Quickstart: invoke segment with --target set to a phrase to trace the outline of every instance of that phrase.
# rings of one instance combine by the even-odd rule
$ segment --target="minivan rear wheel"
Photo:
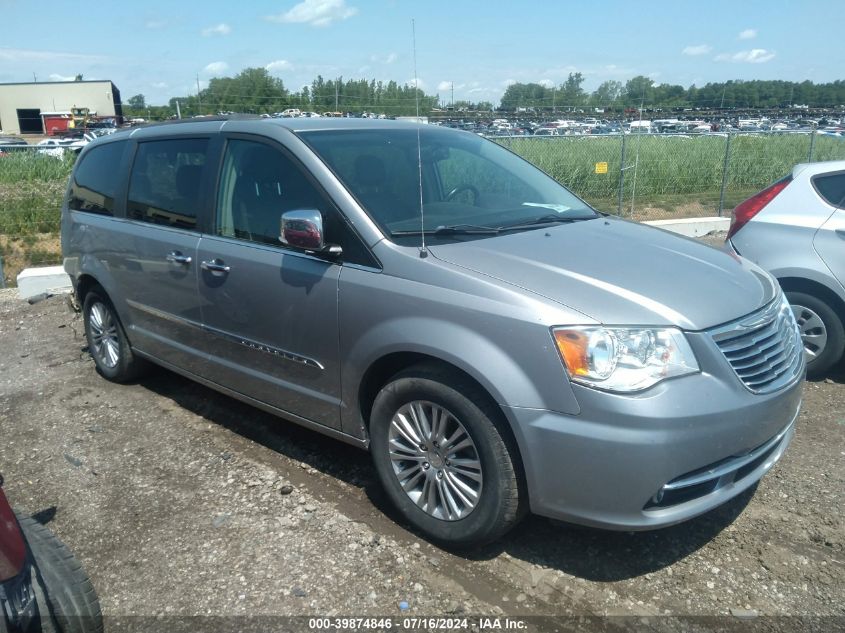
[[[371,450],[378,475],[390,499],[408,522],[434,540],[445,545],[462,547],[482,545],[498,538],[514,526],[524,514],[525,494],[515,446],[499,415],[479,388],[460,374],[435,366],[418,366],[396,375],[379,393],[374,402],[370,422]]]
[[[789,291],[785,294],[799,326],[807,362],[807,374],[811,377],[817,377],[822,375],[841,359],[845,350],[845,327],[836,312],[824,301],[813,295],[800,292]]]
[[[137,378],[148,366],[147,362],[135,356],[130,345],[113,305],[101,288],[93,288],[86,294],[83,306],[83,317],[88,348],[99,373],[107,379],[116,382],[126,382]]]

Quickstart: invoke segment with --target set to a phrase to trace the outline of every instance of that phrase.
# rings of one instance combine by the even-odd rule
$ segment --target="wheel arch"
[[[84,305],[85,297],[93,288],[98,287],[102,288],[102,286],[94,276],[83,272],[76,280],[75,289],[77,300],[80,306]]]
[[[497,425],[506,435],[504,439],[507,445],[512,446],[514,453],[513,458],[526,502],[530,503],[527,476],[522,454],[523,451],[519,440],[520,434],[516,432],[509,417],[505,413],[489,389],[470,373],[453,363],[434,355],[418,352],[392,352],[379,357],[370,365],[360,381],[358,392],[358,407],[367,437],[369,437],[370,414],[376,397],[381,389],[395,376],[403,371],[417,366],[429,368],[436,368],[452,373],[471,384],[486,401],[487,407],[496,418]]]
[[[812,295],[829,304],[834,311],[838,314],[845,327],[845,300],[835,292],[827,286],[814,280],[803,277],[797,277],[788,276],[777,279],[784,292],[801,292]]]
[[[367,433],[369,434],[370,413],[377,394],[398,373],[415,366],[436,367],[455,374],[472,384],[485,399],[491,411],[495,412],[502,427],[508,434],[518,454],[516,458],[522,468],[521,450],[518,438],[507,415],[503,411],[490,389],[474,376],[462,368],[438,356],[419,352],[391,352],[380,357],[371,364],[361,379],[358,390],[358,409]]]

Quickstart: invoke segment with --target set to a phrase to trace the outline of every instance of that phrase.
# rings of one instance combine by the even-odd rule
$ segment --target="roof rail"
[[[189,118],[177,119],[147,123],[134,127],[148,127],[164,125],[172,125],[190,123],[209,122],[233,120],[252,120],[261,119],[260,115],[248,114],[233,114],[231,115],[215,115],[197,116]]]

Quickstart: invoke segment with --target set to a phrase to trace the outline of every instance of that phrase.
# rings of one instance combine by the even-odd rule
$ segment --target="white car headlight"
[[[620,392],[632,392],[645,389],[667,378],[698,372],[699,367],[691,348],[682,332],[675,328],[662,328],[579,326],[554,328],[552,332],[559,352],[572,381],[609,391]]]

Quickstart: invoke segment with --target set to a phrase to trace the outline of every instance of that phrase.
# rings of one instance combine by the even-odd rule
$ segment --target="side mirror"
[[[334,245],[326,245],[324,240],[323,219],[321,213],[317,210],[295,210],[282,213],[280,224],[280,240],[283,244],[310,252],[318,253],[338,257],[341,253],[341,247]]]
[[[284,244],[294,247],[314,251],[322,250],[324,246],[323,223],[322,216],[318,210],[294,210],[282,214],[281,219],[280,241]]]

